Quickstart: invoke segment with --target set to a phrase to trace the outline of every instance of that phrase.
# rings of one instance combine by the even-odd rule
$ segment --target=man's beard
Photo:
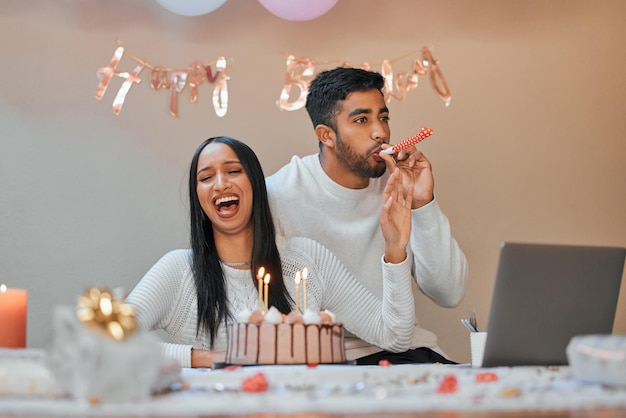
[[[336,136],[336,145],[335,154],[338,160],[348,169],[359,176],[365,178],[377,178],[382,176],[386,170],[386,165],[383,163],[377,163],[373,165],[368,161],[368,157],[362,157],[355,152],[350,146],[343,142],[338,132],[335,132]],[[378,147],[376,145],[372,150]]]

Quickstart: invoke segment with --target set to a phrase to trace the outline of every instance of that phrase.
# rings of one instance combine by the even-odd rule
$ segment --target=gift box
[[[124,334],[118,323],[118,337],[114,338],[106,330],[115,328],[104,320],[98,321],[81,319],[76,309],[65,306],[56,306],[53,317],[53,335],[48,349],[47,364],[54,375],[61,390],[75,399],[86,400],[90,403],[140,401],[166,389],[178,379],[180,370],[173,360],[162,356],[158,338],[150,332],[128,332]],[[119,339],[119,330],[123,333]]]

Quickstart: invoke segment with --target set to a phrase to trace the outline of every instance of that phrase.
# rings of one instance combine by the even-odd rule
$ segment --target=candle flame
[[[300,284],[301,278],[300,271],[297,271],[295,275],[295,282],[297,285]]]
[[[6,293],[7,289],[7,286],[5,284],[1,284],[0,287],[0,292],[5,293]]]
[[[302,276],[303,280],[306,280],[308,275],[308,271],[306,267],[304,267],[302,271]]]
[[[264,284],[269,284],[270,280],[270,275],[271,274],[267,273],[264,278]]]
[[[260,267],[257,274],[257,279],[261,280],[263,277],[265,273],[265,271],[264,267]]]

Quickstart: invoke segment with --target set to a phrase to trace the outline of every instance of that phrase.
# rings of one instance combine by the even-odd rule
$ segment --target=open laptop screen
[[[567,365],[566,348],[573,335],[608,334],[612,332],[626,252],[625,248],[611,247],[508,243],[502,243],[488,325],[488,332],[482,367],[528,365]]]

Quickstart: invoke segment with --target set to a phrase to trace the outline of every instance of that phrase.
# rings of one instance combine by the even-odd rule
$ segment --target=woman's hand
[[[405,260],[407,255],[406,250],[410,235],[411,229],[411,209],[413,189],[408,187],[406,199],[403,192],[403,181],[400,169],[396,168],[391,175],[385,188],[383,197],[384,203],[380,219],[381,230],[385,240],[385,261],[394,264],[399,263]]]
[[[214,363],[224,362],[225,358],[225,352],[219,352],[192,348],[191,355],[191,368],[212,368]]]

